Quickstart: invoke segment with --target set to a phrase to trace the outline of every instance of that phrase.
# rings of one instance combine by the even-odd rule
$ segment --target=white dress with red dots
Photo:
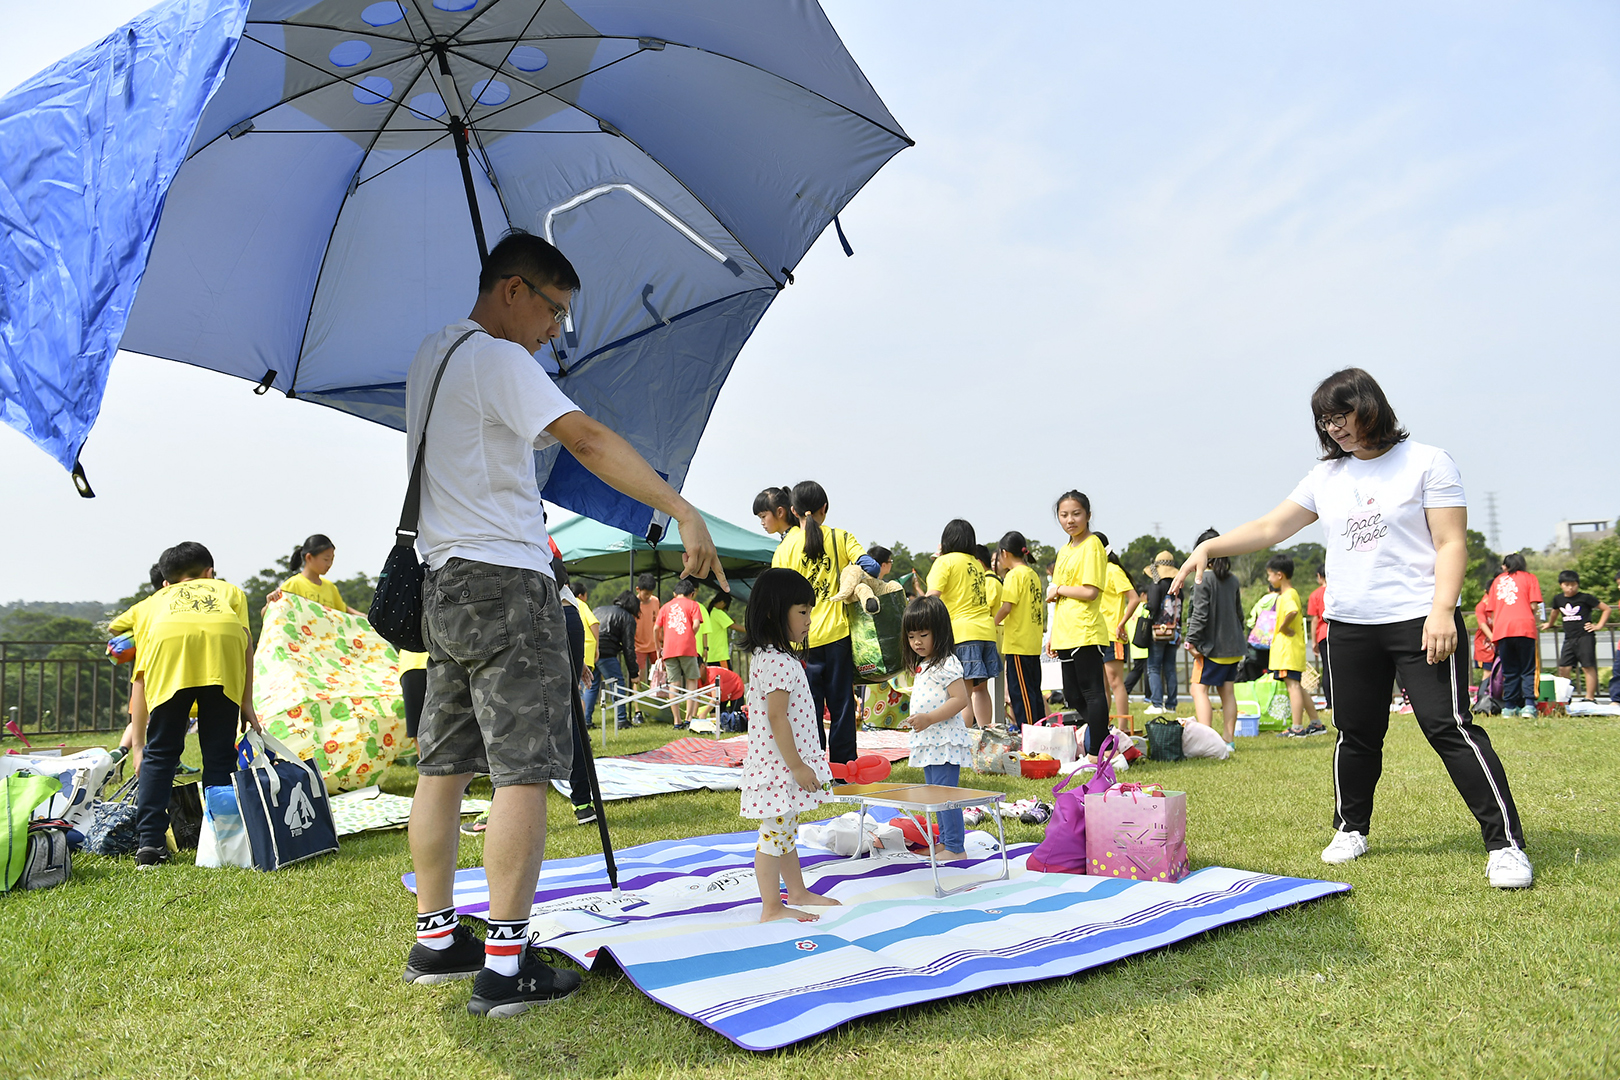
[[[768,694],[781,689],[789,693],[787,717],[799,757],[815,771],[819,783],[833,780],[827,756],[820,744],[810,687],[801,660],[769,647],[756,651],[751,658],[747,696],[749,716],[748,748],[742,765],[741,816],[755,819],[791,815],[813,809],[825,801],[822,790],[804,791],[793,777],[777,745],[768,712]]]

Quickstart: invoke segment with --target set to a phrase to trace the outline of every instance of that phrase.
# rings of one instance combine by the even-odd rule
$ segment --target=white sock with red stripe
[[[485,967],[501,975],[512,976],[517,974],[522,954],[528,942],[528,920],[503,921],[487,920],[488,931],[485,938]]]
[[[438,911],[427,913],[417,913],[417,940],[419,944],[437,951],[449,948],[453,941],[453,934],[459,922],[454,908],[448,907]]]

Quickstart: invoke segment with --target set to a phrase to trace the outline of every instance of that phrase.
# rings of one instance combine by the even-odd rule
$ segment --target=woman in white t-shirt
[[[1310,399],[1323,459],[1271,513],[1198,545],[1172,585],[1174,593],[1189,574],[1199,577],[1211,558],[1239,555],[1277,545],[1314,521],[1322,520],[1327,550],[1326,612],[1337,737],[1333,759],[1335,837],[1321,854],[1324,863],[1345,863],[1364,854],[1389,719],[1389,692],[1397,677],[1409,695],[1415,718],[1479,823],[1488,853],[1487,878],[1494,887],[1529,887],[1533,873],[1505,773],[1485,731],[1473,725],[1468,704],[1468,657],[1456,649],[1465,632],[1457,602],[1466,565],[1466,499],[1457,467],[1445,450],[1409,441],[1380,387],[1368,372],[1351,367],[1331,375],[1318,386]]]

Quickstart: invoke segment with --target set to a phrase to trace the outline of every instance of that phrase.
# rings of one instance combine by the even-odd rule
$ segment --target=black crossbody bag
[[[427,648],[423,638],[423,589],[425,569],[415,550],[420,514],[421,487],[428,423],[439,386],[450,359],[461,345],[479,330],[473,330],[464,334],[451,346],[436,373],[424,414],[422,435],[415,455],[396,536],[396,543],[385,560],[368,613],[368,619],[378,634],[400,651],[425,652]]]

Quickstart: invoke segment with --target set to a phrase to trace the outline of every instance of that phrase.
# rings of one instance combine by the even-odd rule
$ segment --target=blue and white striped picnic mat
[[[589,967],[605,949],[642,992],[750,1050],[774,1049],[808,1038],[859,1016],[985,988],[1072,974],[1290,905],[1350,889],[1344,884],[1209,867],[1173,884],[1027,872],[1022,864],[1033,844],[1013,847],[1013,878],[936,900],[927,863],[913,858],[845,860],[808,847],[800,849],[810,887],[842,901],[843,907],[822,908],[818,923],[758,923],[758,896],[752,872],[754,831],[644,845],[619,853],[622,894],[608,894],[600,856],[550,862],[542,875],[531,935]],[[481,870],[457,874],[457,909],[476,916],[488,910]],[[999,856],[941,869],[946,886],[999,872]]]

